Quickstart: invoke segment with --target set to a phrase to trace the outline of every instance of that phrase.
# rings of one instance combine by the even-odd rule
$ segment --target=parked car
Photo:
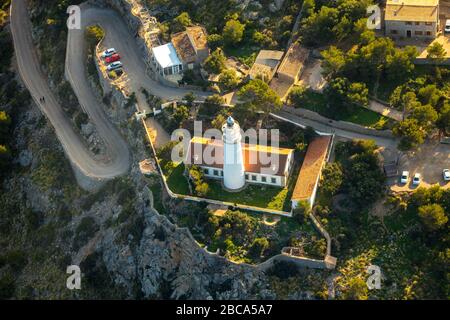
[[[450,169],[444,169],[443,172],[443,177],[445,181],[450,181]]]
[[[403,184],[407,184],[409,179],[409,172],[407,171],[403,171],[401,176],[400,181]]]
[[[414,176],[413,180],[412,182],[413,186],[418,186],[421,182],[421,175],[420,173],[416,173]]]
[[[445,33],[450,33],[450,19],[447,19],[446,22],[444,30]]]
[[[105,58],[105,62],[107,63],[111,63],[117,61],[119,61],[121,59],[120,55],[116,53],[111,56]]]
[[[110,71],[118,69],[123,67],[123,64],[119,61],[115,61],[117,62],[114,62],[108,65],[107,70]]]
[[[116,53],[116,50],[114,48],[110,48],[106,50],[102,53],[102,58],[110,57],[111,56]]]

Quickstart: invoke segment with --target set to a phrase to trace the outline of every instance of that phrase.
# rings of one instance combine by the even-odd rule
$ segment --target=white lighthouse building
[[[244,187],[246,179],[245,178],[245,172],[244,163],[241,140],[241,131],[239,125],[230,115],[222,127],[224,150],[223,168],[224,186],[230,190],[238,190]]]

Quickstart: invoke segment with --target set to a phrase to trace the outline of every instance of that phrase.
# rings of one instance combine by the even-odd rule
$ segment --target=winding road
[[[108,119],[101,104],[96,98],[88,84],[85,71],[83,55],[84,41],[79,41],[76,52],[78,61],[73,61],[69,66],[69,80],[79,100],[80,104],[87,113],[91,121],[95,126],[107,149],[105,157],[99,158],[90,152],[85,141],[74,129],[72,123],[63,110],[49,87],[46,76],[41,69],[39,60],[33,42],[31,32],[32,28],[25,0],[13,0],[11,6],[11,29],[19,72],[23,81],[35,102],[45,114],[55,129],[56,134],[72,164],[86,177],[97,179],[109,179],[126,173],[130,165],[130,156],[127,143]],[[70,32],[69,40],[72,36],[82,37],[84,33],[80,30]],[[40,101],[41,97],[45,97],[45,103]],[[78,63],[76,68],[70,67]],[[75,46],[69,44],[69,49]]]
[[[74,129],[72,123],[63,110],[48,85],[46,74],[42,72],[31,34],[32,27],[27,10],[26,0],[13,0],[11,6],[11,27],[19,72],[24,82],[35,102],[46,115],[55,129],[56,134],[73,165],[86,177],[97,179],[110,179],[123,174],[127,172],[130,166],[130,155],[127,143],[107,117],[103,103],[99,100],[89,84],[85,65],[86,59],[86,44],[84,34],[85,27],[95,24],[100,25],[105,31],[104,45],[108,47],[115,47],[121,54],[124,70],[129,79],[127,84],[133,92],[139,93],[141,88],[145,88],[149,93],[167,100],[179,99],[192,90],[168,87],[150,78],[146,72],[146,66],[135,38],[130,32],[122,17],[114,9],[94,7],[85,4],[81,5],[81,30],[69,30],[68,35],[65,71],[67,79],[70,83],[76,95],[81,106],[88,115],[106,146],[106,156],[99,157],[90,152],[85,141]],[[361,136],[351,132],[340,131],[336,132],[333,128],[315,123],[290,114],[281,114],[286,118],[300,125],[312,125],[316,130],[331,131],[348,138],[374,138],[369,136]],[[395,140],[375,138],[377,142],[381,145],[393,147]],[[194,94],[201,99],[211,94],[198,91]],[[142,95],[137,94],[139,104],[144,103]],[[41,96],[45,96],[45,103],[40,102]]]

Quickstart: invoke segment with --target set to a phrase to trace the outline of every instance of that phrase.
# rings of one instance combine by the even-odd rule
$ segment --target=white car
[[[401,176],[400,181],[403,184],[407,184],[408,182],[409,176],[409,172],[407,171],[403,171]]]
[[[102,58],[105,58],[111,56],[116,53],[116,50],[114,48],[110,48],[106,50],[102,53]]]
[[[447,19],[446,22],[444,30],[445,33],[450,33],[450,19]]]
[[[412,184],[414,185],[412,186],[418,186],[421,182],[421,177],[420,173],[416,173],[413,178]]]
[[[444,169],[443,172],[443,177],[445,181],[450,181],[450,170],[448,169]]]
[[[115,70],[121,68],[122,68],[123,64],[119,61],[115,61],[117,62],[114,62],[108,65],[107,70],[110,71]]]

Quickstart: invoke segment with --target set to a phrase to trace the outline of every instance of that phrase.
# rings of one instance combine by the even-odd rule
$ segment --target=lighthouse
[[[245,174],[243,156],[241,141],[241,133],[239,125],[230,115],[222,127],[223,136],[224,154],[223,164],[224,186],[230,190],[238,190],[245,186]]]

